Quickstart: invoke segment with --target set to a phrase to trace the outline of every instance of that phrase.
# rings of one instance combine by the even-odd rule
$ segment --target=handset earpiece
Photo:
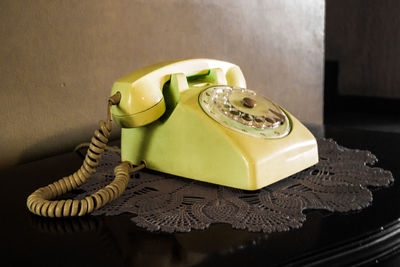
[[[159,84],[149,79],[141,79],[132,84],[130,83],[116,82],[114,85],[112,94],[119,91],[121,95],[121,100],[119,104],[112,107],[113,118],[117,125],[123,128],[131,128],[146,125],[160,118],[165,111],[166,108],[164,98]]]

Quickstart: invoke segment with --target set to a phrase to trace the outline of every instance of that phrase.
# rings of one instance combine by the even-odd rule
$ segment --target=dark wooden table
[[[358,212],[344,213],[327,213],[316,210],[307,212],[307,219],[303,227],[288,232],[265,234],[232,229],[228,224],[213,225],[207,230],[173,234],[159,233],[151,233],[137,227],[129,220],[130,215],[107,217],[88,216],[74,219],[51,219],[41,218],[29,213],[25,206],[26,197],[36,188],[75,171],[81,165],[81,159],[73,152],[37,161],[0,171],[2,210],[0,222],[1,266],[8,266],[148,266],[247,266],[318,265],[322,266],[378,263],[383,266],[400,266],[400,258],[396,253],[400,245],[400,184],[397,180],[400,176],[400,134],[367,131],[344,128],[325,127],[325,136],[335,139],[338,143],[350,148],[368,149],[379,158],[378,166],[393,172],[396,181],[390,188],[373,190],[374,200],[372,205]]]

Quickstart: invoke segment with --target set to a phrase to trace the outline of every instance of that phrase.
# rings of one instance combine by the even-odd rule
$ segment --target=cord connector
[[[118,90],[114,95],[110,96],[108,100],[111,105],[116,105],[120,103],[121,98],[121,94]]]

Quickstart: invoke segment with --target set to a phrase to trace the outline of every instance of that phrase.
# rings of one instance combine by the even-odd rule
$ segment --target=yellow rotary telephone
[[[312,134],[294,117],[281,107],[252,90],[246,88],[245,79],[239,67],[231,63],[209,59],[191,59],[187,60],[165,62],[143,68],[121,78],[114,83],[109,101],[108,117],[106,122],[100,122],[100,129],[96,131],[88,150],[85,160],[81,168],[73,174],[45,187],[40,188],[28,197],[27,206],[33,213],[44,216],[55,217],[83,215],[101,207],[121,195],[128,183],[130,173],[144,167],[154,170],[206,182],[247,190],[256,190],[278,181],[317,163],[318,159],[317,143]],[[82,200],[50,200],[81,185],[94,173],[102,152],[107,149],[106,145],[111,129],[111,113],[117,125],[122,128],[121,141],[121,164],[114,169],[116,178],[111,184]]]

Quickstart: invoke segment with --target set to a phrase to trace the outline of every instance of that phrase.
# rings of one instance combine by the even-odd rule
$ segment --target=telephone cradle
[[[88,151],[89,159],[84,161],[80,176],[93,172],[100,154],[107,149],[106,143],[108,139],[107,132],[111,131],[111,114],[116,124],[122,128],[121,139],[121,159],[123,163],[114,170],[118,181],[79,202],[68,200],[61,204],[49,199],[62,194],[75,184],[65,185],[64,189],[50,188],[35,194],[39,189],[28,198],[28,208],[36,214],[53,217],[83,215],[106,204],[120,195],[127,185],[128,173],[135,170],[134,165],[145,167],[154,170],[200,181],[246,190],[258,190],[318,163],[318,151],[316,139],[297,119],[286,110],[252,90],[246,88],[246,81],[239,67],[231,63],[210,59],[190,59],[186,60],[163,62],[140,69],[119,79],[114,83],[109,104],[108,123],[103,123]],[[71,175],[57,186],[62,186],[75,178]],[[57,191],[45,194],[46,190]]]

